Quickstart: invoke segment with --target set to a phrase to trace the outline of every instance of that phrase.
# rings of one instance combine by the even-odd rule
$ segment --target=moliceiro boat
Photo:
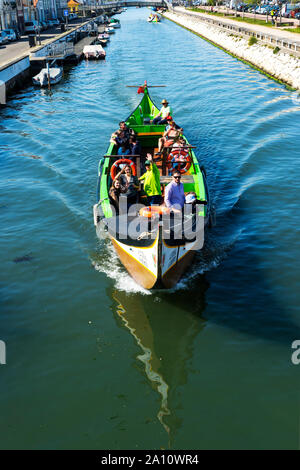
[[[146,289],[157,288],[172,288],[187,270],[191,269],[191,264],[196,251],[203,247],[205,231],[210,221],[210,206],[204,168],[200,165],[188,140],[183,136],[185,144],[181,149],[183,155],[178,155],[176,167],[180,172],[185,194],[189,193],[193,198],[186,198],[186,201],[193,200],[193,204],[185,204],[183,210],[171,210],[163,204],[147,206],[147,197],[143,191],[140,192],[136,202],[127,209],[127,198],[120,196],[118,211],[116,211],[109,194],[113,179],[118,171],[127,164],[131,166],[133,174],[139,177],[145,172],[145,161],[150,154],[159,172],[162,195],[164,195],[165,188],[173,179],[171,172],[174,165],[174,148],[166,148],[157,158],[158,141],[165,131],[165,125],[156,125],[151,123],[159,111],[149,95],[147,82],[138,90],[143,92],[142,100],[126,121],[126,125],[135,132],[141,148],[140,155],[128,155],[124,158],[119,156],[117,145],[111,141],[105,156],[100,159],[98,171],[97,202],[94,207],[94,222],[99,239],[106,236],[110,239],[120,260],[134,280]],[[179,152],[178,146],[175,152]]]

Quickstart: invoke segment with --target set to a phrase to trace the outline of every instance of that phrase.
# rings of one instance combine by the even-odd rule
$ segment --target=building
[[[10,28],[16,29],[18,27],[17,12],[17,4],[16,0],[0,0],[0,15],[1,29],[5,29]]]
[[[56,3],[57,17],[63,17],[63,11],[68,9],[68,4],[67,0],[56,0]]]

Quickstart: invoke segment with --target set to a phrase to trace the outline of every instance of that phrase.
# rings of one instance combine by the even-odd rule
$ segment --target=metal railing
[[[65,57],[74,54],[74,45],[71,43],[64,42],[62,43],[54,43],[50,44],[31,54],[31,56],[36,57],[58,57],[56,56]]]

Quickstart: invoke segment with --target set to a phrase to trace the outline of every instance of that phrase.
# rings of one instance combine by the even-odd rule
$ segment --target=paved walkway
[[[29,55],[29,54],[34,49],[29,47],[28,36],[24,34],[20,40],[8,44],[4,47],[0,47],[0,68],[10,63],[20,59]],[[60,26],[57,26],[48,30],[44,32],[40,33],[41,45],[45,45],[50,40],[62,34],[61,31]],[[82,22],[84,23],[93,19],[94,18],[82,18],[69,24],[70,29],[76,27],[81,26]]]
[[[236,27],[247,28],[245,29],[252,30],[257,33],[261,33],[267,35],[271,35],[281,40],[284,39],[294,42],[300,43],[300,34],[287,31],[274,27],[270,27],[238,21],[224,17],[220,17],[216,15],[211,15],[188,10],[183,7],[174,7],[174,13],[178,12],[196,17],[198,16],[201,17],[212,19],[221,23],[230,24]]]

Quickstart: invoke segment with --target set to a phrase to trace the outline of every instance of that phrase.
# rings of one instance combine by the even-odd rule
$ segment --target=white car
[[[39,32],[39,28],[40,29],[37,21],[33,20],[34,21],[29,21],[25,22],[25,34],[35,34]]]
[[[15,31],[12,29],[7,29],[3,30],[5,34],[6,34],[9,41],[15,41],[17,39]]]

